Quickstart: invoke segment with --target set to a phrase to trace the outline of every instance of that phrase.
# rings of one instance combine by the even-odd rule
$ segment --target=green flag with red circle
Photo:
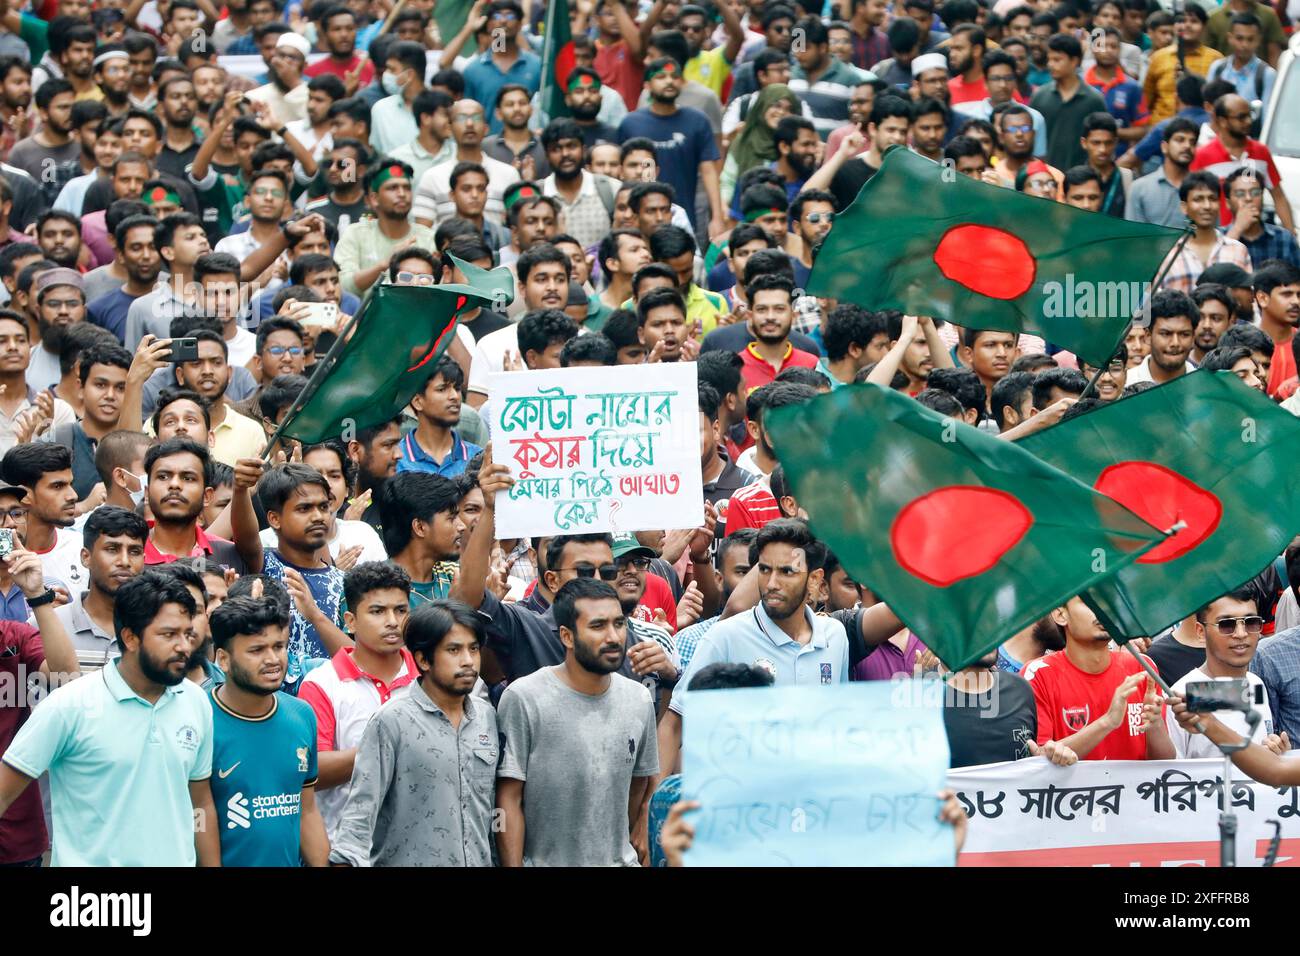
[[[571,113],[564,101],[570,74],[576,64],[576,57],[571,32],[568,0],[552,0],[548,5],[543,30],[543,45],[540,105],[550,118],[569,117]]]
[[[817,254],[808,285],[809,294],[851,302],[872,310],[894,309],[948,320],[965,328],[1034,333],[1098,366],[1112,356],[1130,322],[1143,311],[1151,280],[1183,231],[1094,213],[977,181],[901,147],[887,151],[879,171],[863,186],[853,204],[835,216],[831,230]]]
[[[1012,443],[932,411],[898,392],[868,383],[843,388],[798,405],[770,410],[763,420],[799,506],[807,512],[813,532],[833,551],[853,579],[874,591],[949,667],[959,668],[976,660],[1075,595],[1094,586],[1165,540],[1164,533],[1121,505]]]
[[[1268,567],[1300,531],[1300,472],[1280,458],[1300,446],[1300,420],[1230,373],[1198,371],[1039,432],[1019,442],[1020,448],[1073,475],[1160,528],[1182,525],[1171,537],[1107,579],[1090,587],[1083,597],[1115,640],[1156,635]]]

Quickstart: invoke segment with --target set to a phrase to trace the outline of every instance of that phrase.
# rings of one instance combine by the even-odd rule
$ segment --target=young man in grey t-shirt
[[[643,685],[614,672],[621,667],[627,647],[627,621],[613,586],[594,578],[577,578],[566,583],[555,596],[553,612],[566,653],[563,664],[540,669],[510,684],[498,707],[498,723],[505,743],[498,773],[497,805],[504,815],[504,825],[497,839],[502,865],[589,866],[638,865],[637,855],[630,842],[629,807],[641,808],[648,784],[658,771],[655,712],[649,691]]]

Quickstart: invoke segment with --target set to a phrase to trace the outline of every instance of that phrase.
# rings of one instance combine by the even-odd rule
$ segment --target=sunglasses
[[[588,564],[582,564],[569,568],[556,568],[550,569],[557,572],[566,571],[573,571],[578,578],[593,578],[598,574],[603,581],[614,581],[618,575],[618,567],[613,564],[602,565],[598,568]]]
[[[1248,634],[1261,634],[1264,624],[1264,619],[1259,616],[1246,616],[1239,618],[1222,618],[1214,622],[1219,635],[1223,637],[1230,637],[1236,634],[1239,625],[1243,625]]]
[[[811,224],[818,224],[822,222],[830,222],[833,217],[833,213],[817,212],[807,214],[804,218]]]
[[[639,571],[645,571],[650,567],[651,559],[645,556],[636,556],[627,558],[619,559],[617,563],[620,568],[629,565]]]
[[[258,187],[251,190],[252,195],[260,197],[268,197],[279,199],[284,199],[286,195],[285,191],[281,189],[265,187]]]
[[[1014,125],[1004,127],[1004,131],[1008,133],[1019,134],[1026,134],[1032,131],[1032,125]]]
[[[396,284],[402,285],[433,286],[437,284],[435,275],[429,274],[418,274],[407,271],[402,271],[397,273],[396,280]]]
[[[281,357],[287,353],[288,354],[295,357],[303,355],[305,350],[301,347],[270,346],[267,350],[269,354],[275,357]]]

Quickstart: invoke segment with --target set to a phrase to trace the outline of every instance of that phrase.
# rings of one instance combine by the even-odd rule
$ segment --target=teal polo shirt
[[[712,663],[741,663],[758,667],[773,675],[775,686],[803,684],[826,685],[847,682],[849,678],[849,647],[845,626],[833,618],[814,615],[805,607],[803,612],[814,630],[808,643],[801,645],[785,634],[768,615],[761,603],[752,609],[716,624],[701,640],[685,672],[674,689],[670,709],[684,717],[684,704],[691,681],[698,672]]]
[[[118,673],[118,661],[110,661],[98,672],[83,676],[53,691],[32,713],[2,757],[6,764],[30,778],[50,773],[53,826],[52,865],[94,867],[195,866],[194,818],[188,783],[207,779],[211,773],[213,734],[212,712],[202,688],[186,679],[166,690],[154,705],[139,697]]]

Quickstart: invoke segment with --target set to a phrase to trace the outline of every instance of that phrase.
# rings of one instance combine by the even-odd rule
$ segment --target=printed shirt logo
[[[251,827],[249,807],[249,802],[241,792],[236,792],[227,802],[227,829],[243,828],[247,829]]]
[[[239,766],[242,761],[237,761],[236,763],[226,770],[218,770],[218,775],[219,779],[225,779]]]
[[[1127,706],[1127,720],[1129,736],[1138,736],[1142,734],[1143,714],[1143,705],[1140,701],[1139,703],[1129,703]]]
[[[1062,708],[1062,717],[1067,729],[1073,733],[1081,731],[1087,727],[1090,722],[1090,709],[1088,705],[1077,707]]]
[[[199,741],[199,734],[196,728],[191,725],[186,724],[177,729],[175,738],[178,744],[183,750],[193,753],[198,749]]]
[[[296,748],[296,753],[298,765],[298,771],[304,773],[308,771],[309,759],[309,748],[305,746]]]
[[[820,682],[827,685],[832,683],[832,665],[829,663],[820,663]]]
[[[777,676],[777,670],[773,661],[765,658],[761,658],[755,661],[754,666],[763,670],[775,679]]]

